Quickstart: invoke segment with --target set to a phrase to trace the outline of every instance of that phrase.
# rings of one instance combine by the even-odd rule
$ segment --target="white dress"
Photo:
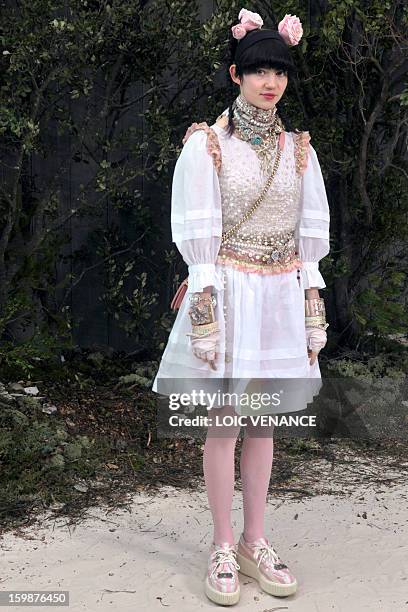
[[[326,286],[319,269],[319,262],[329,251],[329,208],[321,170],[315,150],[310,145],[308,164],[303,176],[297,174],[295,166],[294,134],[285,131],[285,143],[278,169],[267,195],[253,215],[240,230],[242,239],[261,235],[291,237],[285,244],[296,246],[296,257],[286,257],[287,263],[278,267],[243,264],[222,257],[221,234],[241,218],[259,195],[268,175],[262,175],[258,158],[250,144],[233,135],[229,138],[224,129],[215,123],[210,128],[217,134],[223,162],[218,171],[207,146],[207,133],[199,128],[189,136],[176,163],[172,184],[171,219],[172,238],[188,267],[188,288],[172,328],[152,387],[152,391],[168,396],[172,393],[188,392],[198,381],[202,389],[212,392],[216,389],[245,391],[250,381],[262,381],[264,392],[282,391],[282,381],[287,378],[286,401],[263,412],[270,413],[289,412],[304,409],[322,387],[318,358],[311,367],[307,351],[304,305],[305,288]],[[191,331],[188,295],[212,285],[217,302],[215,311],[220,329],[220,343],[215,363],[216,371],[193,354],[187,333]],[[221,407],[224,401],[220,401],[212,407]],[[231,402],[239,411],[239,404]]]

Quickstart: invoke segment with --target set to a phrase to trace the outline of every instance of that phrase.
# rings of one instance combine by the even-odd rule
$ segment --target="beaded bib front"
[[[252,216],[241,226],[233,236],[222,243],[217,259],[217,263],[234,267],[244,271],[265,274],[274,274],[301,268],[302,264],[296,251],[295,238],[295,229],[300,213],[300,199],[301,175],[296,172],[294,142],[291,136],[286,132],[285,144],[277,172],[270,187],[263,200]],[[223,233],[236,224],[251,207],[259,195],[268,177],[261,170],[258,157],[249,144],[233,136],[227,137],[223,129],[216,124],[212,127],[218,135],[222,156],[222,163],[219,176],[222,206],[222,215]]]

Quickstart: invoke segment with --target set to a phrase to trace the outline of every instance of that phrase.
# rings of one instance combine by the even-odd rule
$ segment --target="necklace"
[[[260,161],[260,166],[263,173],[270,173],[275,156],[278,139],[280,134],[284,129],[282,122],[277,113],[276,107],[268,110],[261,109],[250,103],[240,94],[233,103],[234,115],[234,125],[239,137],[243,140],[249,143],[256,153]]]

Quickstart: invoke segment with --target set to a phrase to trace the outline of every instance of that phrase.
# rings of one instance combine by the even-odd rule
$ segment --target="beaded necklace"
[[[277,150],[277,144],[280,133],[285,129],[275,107],[271,109],[262,109],[250,103],[240,93],[233,103],[234,115],[234,125],[239,137],[243,140],[249,143],[256,153],[260,161],[261,170],[265,173],[270,173]]]

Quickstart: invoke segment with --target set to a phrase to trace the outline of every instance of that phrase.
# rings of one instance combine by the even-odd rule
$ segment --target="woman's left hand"
[[[310,360],[310,365],[314,364],[321,349],[326,345],[327,341],[327,335],[326,331],[320,328],[312,327],[306,327],[306,336],[307,340],[308,356]]]

